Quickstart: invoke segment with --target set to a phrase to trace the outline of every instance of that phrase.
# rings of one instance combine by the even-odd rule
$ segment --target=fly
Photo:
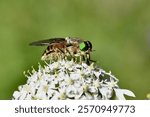
[[[73,38],[67,37],[65,38],[53,38],[44,40],[36,41],[29,44],[32,46],[47,46],[47,47],[43,54],[42,55],[41,60],[52,60],[65,59],[72,58],[76,60],[77,62],[78,58],[80,62],[82,61],[86,61],[84,62],[89,63],[90,59],[90,52],[92,52],[92,43],[89,41],[83,41],[82,39],[78,38]]]

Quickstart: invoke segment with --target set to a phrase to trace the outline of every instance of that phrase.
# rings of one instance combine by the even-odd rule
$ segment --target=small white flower
[[[116,95],[117,99],[125,99],[124,94],[129,96],[134,97],[134,95],[131,91],[123,89],[120,89],[118,85],[119,80],[109,72],[108,73],[99,67],[95,65],[92,63],[89,65],[85,63],[81,63],[81,64],[77,63],[72,60],[70,61],[64,60],[60,60],[56,62],[46,63],[46,66],[42,67],[40,64],[37,72],[33,67],[32,73],[28,72],[30,74],[26,74],[24,75],[28,78],[26,84],[18,87],[18,91],[15,91],[13,95],[13,99],[16,100],[66,100],[75,99],[82,100],[86,99],[103,100],[107,100],[111,99],[113,95]]]
[[[93,86],[89,86],[89,90],[88,88],[89,92],[90,92],[94,94],[98,93],[98,89],[97,88]]]
[[[74,98],[77,94],[77,89],[72,85],[71,85],[67,87],[66,90],[66,95],[70,98]]]
[[[110,89],[115,88],[113,87],[118,87],[117,82],[118,84],[118,81],[114,81],[111,77],[110,81],[103,81],[107,84],[104,86],[106,86]]]
[[[99,79],[97,79],[93,81],[93,85],[97,88],[101,87],[100,86],[100,82]]]
[[[107,87],[103,87],[99,89],[102,95],[102,99],[105,100],[107,100],[111,98],[112,96],[112,90]]]
[[[79,80],[81,78],[81,74],[75,73],[74,72],[70,74],[70,78],[73,80]]]
[[[118,89],[114,88],[115,94],[116,92],[116,97],[120,100],[125,100],[125,99],[124,95],[131,96],[131,97],[135,97],[134,93],[131,91],[124,89]]]
[[[20,92],[16,91],[13,93],[13,97],[15,97],[15,99],[19,99],[19,98],[21,94]]]
[[[60,99],[60,92],[56,91],[54,91],[51,98],[49,99],[53,100],[57,100]]]

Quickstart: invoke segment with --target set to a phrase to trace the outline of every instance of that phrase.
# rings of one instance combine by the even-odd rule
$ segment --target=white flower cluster
[[[39,68],[37,72],[33,69],[31,74],[27,75],[26,75],[28,79],[26,84],[21,86],[19,86],[19,91],[15,91],[13,95],[13,99],[16,100],[61,100],[74,99],[81,100],[86,99],[91,100],[105,100],[112,99],[112,97],[116,97],[118,99],[125,99],[124,94],[128,95],[129,96],[135,97],[135,96],[131,91],[124,89],[120,89],[117,83],[118,83],[118,79],[114,76],[110,72],[108,73],[102,69],[92,63],[92,64],[88,65],[85,63],[78,64],[73,61],[60,60],[60,61],[50,63],[46,63],[46,67],[42,67],[39,64]]]

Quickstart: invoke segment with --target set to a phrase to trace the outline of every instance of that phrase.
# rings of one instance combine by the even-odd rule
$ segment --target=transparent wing
[[[52,39],[41,40],[30,43],[29,45],[34,46],[45,46],[49,45],[53,43],[58,43],[64,41],[66,41],[65,38],[50,38]]]
[[[66,40],[70,40],[72,42],[83,42],[83,40],[77,37],[66,37]]]

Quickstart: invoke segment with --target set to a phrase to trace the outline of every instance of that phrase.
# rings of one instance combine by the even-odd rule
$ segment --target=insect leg
[[[63,59],[65,55],[65,53],[63,49],[59,48],[57,48],[59,53],[61,54],[58,54],[58,59]]]
[[[66,48],[65,50],[66,54],[65,55],[65,59],[70,59],[70,56],[73,60],[74,62],[74,57],[69,49],[70,48]]]
[[[88,52],[86,55],[86,62],[89,66],[90,64],[90,54]]]

